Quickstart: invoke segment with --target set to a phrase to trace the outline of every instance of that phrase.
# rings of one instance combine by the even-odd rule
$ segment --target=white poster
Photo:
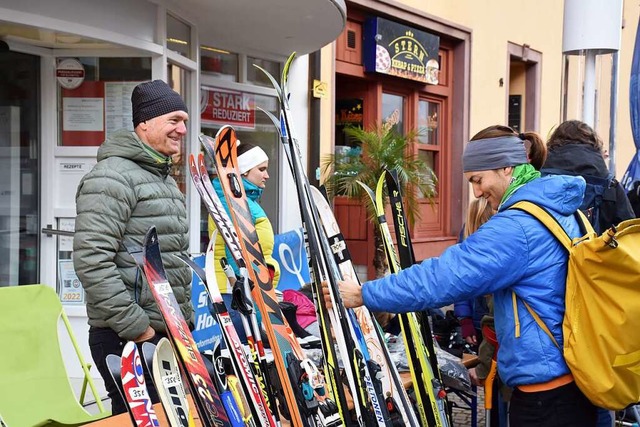
[[[59,243],[58,250],[62,252],[73,252],[73,237],[59,235]],[[75,232],[75,218],[58,218],[58,229],[63,231]]]
[[[133,90],[140,82],[105,82],[105,110],[106,132],[107,138],[111,132],[124,128],[133,131],[131,101],[131,97]]]
[[[104,124],[103,120],[104,114],[104,104],[102,98],[89,98],[63,97],[63,131],[98,131],[102,132],[104,129]]]

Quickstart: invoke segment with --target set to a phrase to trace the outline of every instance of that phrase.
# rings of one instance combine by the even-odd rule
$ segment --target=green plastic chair
[[[79,426],[103,418],[109,415],[103,406],[89,372],[89,366],[85,363],[57,294],[52,288],[44,285],[5,286],[0,288],[0,372],[0,413],[8,427],[52,426]],[[85,376],[83,390],[79,400],[75,395],[69,379],[63,359],[58,338],[58,324],[61,317],[77,354]],[[87,383],[90,386],[100,413],[96,415],[89,414],[82,406]]]

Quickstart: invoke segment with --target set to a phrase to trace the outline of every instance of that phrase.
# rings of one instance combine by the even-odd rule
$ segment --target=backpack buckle
[[[606,232],[604,236],[603,237],[603,241],[610,247],[614,249],[618,247],[618,243],[616,239],[615,238],[615,234],[617,231],[617,227],[613,224]]]

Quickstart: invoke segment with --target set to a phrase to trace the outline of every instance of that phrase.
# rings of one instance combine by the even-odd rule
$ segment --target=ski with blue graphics
[[[402,313],[397,315],[400,323],[418,409],[418,414],[423,426],[449,427],[450,423],[445,403],[446,394],[438,379],[432,370],[428,352],[415,313]],[[365,183],[358,182],[369,197],[376,210],[377,219],[383,240],[391,273],[397,273],[401,268],[394,246],[385,214],[384,191],[385,176],[383,173],[378,181],[375,194]]]
[[[323,310],[327,312],[345,369],[354,404],[358,422],[366,425],[389,426],[393,423],[387,408],[384,397],[376,386],[378,379],[373,376],[369,365],[365,361],[368,352],[362,331],[353,311],[345,309],[336,283],[343,278],[336,263],[321,225],[317,209],[312,200],[310,185],[302,164],[301,156],[297,141],[293,136],[290,121],[287,88],[288,75],[295,54],[292,54],[284,65],[281,85],[265,70],[257,66],[272,83],[279,96],[281,115],[279,130],[280,138],[290,166],[296,185],[302,220],[307,237],[312,266],[311,270],[316,293],[322,295],[322,283],[327,282],[333,305],[328,311],[321,299],[319,306],[319,318],[324,315]],[[325,335],[330,331],[323,323]],[[275,118],[268,114],[275,126]]]
[[[145,237],[142,253],[129,249],[130,253],[138,265],[142,267],[153,296],[163,316],[168,335],[173,343],[178,358],[186,374],[187,382],[189,387],[202,423],[206,427],[228,427],[232,426],[223,404],[204,363],[203,359],[192,336],[186,321],[183,316],[170,284],[167,279],[161,256],[160,248],[155,227],[151,227]]]
[[[251,294],[261,313],[264,325],[273,351],[274,361],[281,386],[278,394],[283,414],[287,414],[293,426],[337,426],[342,424],[335,404],[327,398],[323,379],[313,364],[307,358],[280,309],[271,280],[257,236],[242,184],[241,175],[237,166],[237,140],[232,127],[224,126],[218,133],[215,141],[203,135],[200,140],[206,152],[213,160],[230,208],[231,216],[225,210],[210,182],[202,154],[198,158],[198,164],[202,199],[239,268],[247,274],[250,282]],[[195,158],[191,157],[189,162],[194,164]]]
[[[120,375],[124,394],[129,411],[135,421],[136,426],[145,427],[159,427],[159,422],[146,387],[144,370],[143,369],[139,352],[134,341],[128,341],[124,347],[121,359],[121,368]]]
[[[408,268],[415,264],[415,256],[409,230],[407,226],[408,222],[403,205],[402,195],[398,179],[398,175],[396,170],[386,170],[385,176],[385,180],[394,223],[394,228],[396,236],[398,259],[402,269]],[[442,390],[442,380],[440,374],[428,313],[423,311],[418,317],[420,327],[427,349],[432,371],[437,378],[437,382],[433,385]],[[446,401],[439,402],[444,405]]]

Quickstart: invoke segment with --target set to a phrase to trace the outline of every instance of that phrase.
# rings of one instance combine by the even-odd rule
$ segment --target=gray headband
[[[491,170],[529,163],[523,141],[516,136],[504,136],[502,137],[490,138],[471,141],[466,147],[463,156],[463,172]]]

